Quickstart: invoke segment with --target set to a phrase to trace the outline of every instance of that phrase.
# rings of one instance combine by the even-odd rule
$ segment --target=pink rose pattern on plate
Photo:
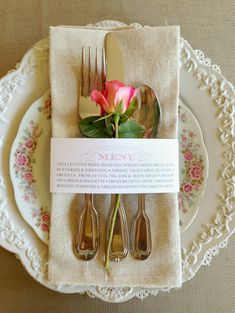
[[[185,113],[186,112],[181,112],[181,106],[179,106],[178,109],[178,118],[182,123],[186,123],[187,121],[187,117]]]
[[[49,121],[51,118],[51,96],[49,95],[48,99],[46,99],[43,106],[39,107],[38,108],[39,112],[44,114]]]
[[[33,174],[33,167],[36,162],[35,153],[38,143],[39,138],[42,133],[42,129],[40,129],[38,124],[30,120],[29,126],[24,129],[19,145],[14,154],[15,158],[14,169],[16,178],[20,179],[19,183],[19,187],[23,192],[23,197],[24,201],[34,203],[37,198],[38,194],[36,187],[36,180]],[[41,231],[45,233],[49,233],[50,223],[50,214],[47,207],[42,205],[40,208],[31,208],[32,218],[35,222],[35,226],[39,227]],[[43,106],[38,107],[38,111],[43,114],[47,120],[51,120],[51,97],[49,96],[45,101]]]
[[[33,201],[37,198],[36,181],[33,175],[33,166],[36,162],[35,156],[35,152],[38,142],[38,140],[41,135],[42,131],[39,127],[37,123],[30,121],[29,126],[23,130],[23,135],[21,138],[19,145],[14,154],[15,159],[14,168],[15,172],[15,176],[19,179],[19,189],[23,190],[23,198],[25,202]]]
[[[35,226],[40,227],[41,231],[44,232],[49,232],[50,224],[50,214],[47,207],[42,206],[40,209],[34,208],[30,209],[32,210],[32,219],[35,220]]]
[[[181,169],[181,173],[182,181],[180,188],[180,192],[178,196],[180,210],[185,214],[188,212],[188,207],[192,207],[195,203],[197,197],[197,193],[200,187],[204,180],[204,164],[202,155],[199,154],[199,150],[200,146],[197,142],[197,135],[188,128],[183,128],[182,132],[179,135],[179,144],[180,150],[184,160],[184,168]],[[181,108],[179,105],[179,118],[182,123],[187,123],[187,117],[185,113],[181,113]],[[183,221],[180,221],[181,226]]]

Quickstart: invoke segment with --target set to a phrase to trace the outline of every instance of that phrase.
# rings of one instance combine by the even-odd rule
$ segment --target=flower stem
[[[115,114],[114,116],[115,130],[115,138],[118,138],[118,124],[120,119],[120,115],[119,114]]]
[[[120,203],[120,198],[121,198],[120,194],[117,194],[116,201],[116,203],[112,218],[111,223],[111,225],[109,235],[109,239],[107,248],[106,253],[105,264],[105,268],[108,273],[109,270],[109,259],[110,251],[112,243],[113,238],[114,228],[116,220],[118,210]],[[119,114],[115,114],[114,116],[115,130],[115,138],[118,138],[118,124],[120,119],[120,115]]]
[[[105,268],[108,273],[109,269],[109,256],[112,242],[113,238],[114,228],[116,220],[118,210],[120,203],[120,194],[117,194],[116,203],[112,218],[111,223],[110,231],[109,235],[109,239],[107,248],[106,252],[105,267]]]

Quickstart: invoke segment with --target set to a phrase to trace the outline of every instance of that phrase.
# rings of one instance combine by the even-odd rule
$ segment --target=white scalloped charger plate
[[[13,143],[10,155],[10,175],[14,190],[16,203],[23,218],[33,229],[41,240],[48,244],[50,204],[49,179],[49,166],[51,127],[51,107],[49,90],[44,95],[32,104],[26,112],[20,124],[17,135]],[[180,178],[179,209],[181,233],[188,228],[197,214],[201,197],[204,192],[206,185],[206,180],[208,173],[208,159],[205,145],[200,127],[193,113],[180,101],[179,110],[178,134],[180,153]],[[81,115],[90,115],[85,112],[81,112]]]
[[[185,40],[181,38],[180,69],[180,96],[183,101],[193,112],[199,122],[202,129],[210,163],[210,168],[205,193],[200,203],[200,209],[192,224],[181,235],[182,249],[182,258],[183,282],[187,281],[194,276],[201,265],[209,264],[211,257],[217,253],[219,249],[225,246],[228,239],[235,229],[234,186],[235,174],[234,176],[235,165],[233,161],[235,157],[234,113],[235,91],[233,86],[221,75],[219,67],[212,65],[210,61],[204,58],[203,52],[193,50]],[[16,70],[12,71],[0,80],[0,151],[1,155],[0,170],[0,244],[6,249],[16,254],[29,274],[36,280],[49,288],[65,293],[86,293],[91,296],[96,297],[108,302],[123,302],[135,296],[143,298],[150,294],[157,295],[159,289],[127,288],[103,288],[99,286],[53,285],[48,282],[47,273],[48,247],[39,238],[18,212],[10,179],[8,164],[11,147],[19,126],[20,121],[28,108],[35,100],[42,96],[49,87],[48,64],[48,39],[43,39],[34,45],[26,54]],[[99,27],[116,27],[125,24],[111,21],[99,22]],[[141,27],[137,23],[134,27]]]

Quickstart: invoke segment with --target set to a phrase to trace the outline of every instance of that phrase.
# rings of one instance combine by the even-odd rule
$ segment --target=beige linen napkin
[[[110,196],[100,195],[95,196],[95,206],[98,212],[100,221],[101,239],[99,252],[97,258],[87,262],[79,260],[73,253],[73,241],[78,213],[83,204],[83,195],[52,194],[51,226],[49,250],[49,280],[54,283],[113,286],[177,287],[181,286],[181,260],[177,194],[146,195],[146,209],[152,224],[152,240],[153,244],[151,256],[145,261],[137,261],[130,255],[121,262],[110,262],[110,276],[105,273],[103,264],[104,258],[105,223],[110,203]],[[125,83],[137,86],[141,84],[148,84],[157,92],[162,106],[163,122],[160,133],[160,138],[175,138],[177,134],[177,105],[179,89],[179,27],[168,27],[120,30],[114,32],[120,46],[124,60]],[[51,80],[53,137],[75,137],[79,136],[77,123],[78,91],[81,61],[81,46],[102,48],[105,43],[106,32],[101,30],[90,30],[77,28],[59,27],[52,27],[50,37],[50,68]],[[129,226],[132,219],[137,210],[137,195],[123,195]]]

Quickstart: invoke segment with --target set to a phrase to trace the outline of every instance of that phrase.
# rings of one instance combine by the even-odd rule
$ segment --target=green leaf
[[[121,123],[123,123],[127,121],[130,116],[134,113],[138,106],[138,102],[136,97],[134,97],[130,103],[128,108],[124,114],[122,116],[120,120]]]
[[[126,109],[125,115],[129,117],[132,115],[137,108],[138,106],[138,102],[136,97],[134,97],[130,103],[127,110]]]
[[[113,115],[108,116],[105,120],[105,124],[106,128],[112,131],[113,130],[112,123],[111,124],[113,117]]]
[[[123,100],[121,100],[117,106],[115,110],[115,113],[120,114],[123,112],[123,107],[124,109],[123,104]]]
[[[120,118],[120,114],[114,114],[113,117],[113,121],[115,125],[119,123]]]
[[[120,124],[118,131],[119,135],[119,138],[142,138],[144,134],[144,128],[138,123],[134,120],[128,120],[127,122]]]
[[[79,124],[80,131],[81,131],[84,136],[91,138],[108,138],[112,137],[113,133],[111,125],[110,125],[107,127],[106,128],[105,120],[101,120],[96,122],[95,121],[101,117],[97,116],[92,116],[81,120]]]

